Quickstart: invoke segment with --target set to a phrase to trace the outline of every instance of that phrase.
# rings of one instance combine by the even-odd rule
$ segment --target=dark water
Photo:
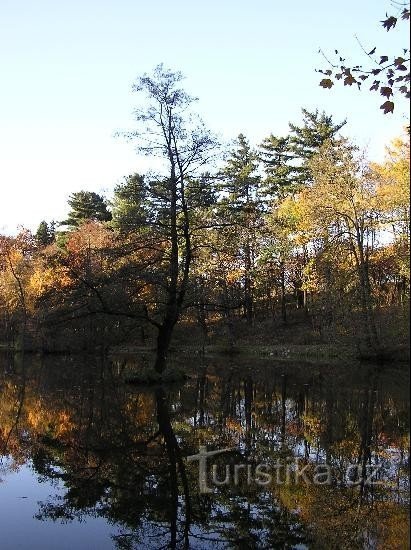
[[[224,548],[305,549],[408,548],[408,460],[409,434],[407,373],[400,367],[347,366],[335,367],[215,358],[175,361],[192,375],[185,385],[162,388],[133,387],[123,383],[124,377],[142,359],[46,358],[0,355],[0,549],[39,549]],[[231,449],[207,459],[205,486],[199,483],[199,461],[186,458],[199,453],[200,445],[210,450]]]

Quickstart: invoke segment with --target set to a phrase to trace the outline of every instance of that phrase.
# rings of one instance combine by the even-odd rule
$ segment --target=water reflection
[[[84,521],[88,535],[93,528],[106,537],[106,548],[327,548],[407,548],[408,382],[405,372],[393,369],[325,367],[255,361],[251,364],[219,358],[192,366],[190,382],[170,388],[136,388],[122,383],[133,362],[129,359],[68,358],[0,357],[0,500],[8,507],[6,487],[13,476],[22,476],[25,491],[38,496],[34,517],[52,530],[64,525],[64,536],[70,547],[81,548],[75,526]],[[209,476],[212,495],[199,494],[198,462],[187,462],[186,457],[197,453],[201,444],[210,449],[235,448],[235,452],[217,456],[209,463],[217,466],[219,480],[224,479],[225,468],[245,463],[254,469],[258,465],[289,464],[297,457],[309,470],[324,462],[332,466],[332,485],[320,486],[302,483],[272,483],[262,486],[249,482],[246,475],[240,475],[237,483],[215,486]],[[21,505],[19,523],[27,535],[28,548],[47,548],[44,534],[38,535]],[[376,467],[382,484],[369,486],[364,481],[371,465]],[[347,467],[358,464],[347,479]],[[49,484],[49,493],[44,497],[43,484]]]

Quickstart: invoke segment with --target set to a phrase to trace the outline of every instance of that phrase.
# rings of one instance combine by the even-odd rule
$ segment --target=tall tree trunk
[[[287,323],[286,299],[285,277],[285,266],[283,260],[281,263],[281,315],[283,324]]]
[[[253,296],[253,283],[251,271],[252,271],[252,266],[251,249],[249,241],[246,246],[245,255],[245,271],[244,294],[244,310],[246,319],[249,323],[253,322],[254,311]]]
[[[154,367],[157,372],[161,374],[165,370],[167,363],[168,354],[172,336],[173,331],[175,324],[171,319],[166,318],[162,324],[158,329],[157,343],[156,354],[156,358]]]
[[[357,239],[358,255],[356,255],[356,260],[360,286],[361,305],[365,326],[367,346],[378,353],[380,350],[380,343],[373,310],[371,285],[369,276],[368,263],[368,259],[364,252],[363,235],[357,227]]]

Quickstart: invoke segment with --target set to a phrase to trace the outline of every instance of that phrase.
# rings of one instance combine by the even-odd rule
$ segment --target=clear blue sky
[[[271,132],[278,134],[287,133],[288,121],[299,122],[301,107],[325,109],[337,119],[349,118],[345,133],[369,149],[370,158],[382,159],[384,147],[404,127],[406,106],[398,105],[393,116],[380,114],[378,107],[382,102],[376,94],[336,88],[331,91],[321,89],[315,69],[325,65],[318,53],[319,46],[332,53],[335,47],[354,59],[363,58],[353,35],[358,34],[367,49],[379,45],[384,54],[406,46],[405,24],[387,34],[378,23],[390,9],[390,2],[379,0],[288,2],[272,0],[237,1],[141,0],[0,0],[0,58],[1,62],[0,141],[0,232],[13,232],[19,223],[34,229],[41,220],[62,219],[66,212],[67,197],[73,191],[84,189],[110,194],[113,187],[123,176],[136,171],[144,172],[147,165],[135,155],[132,145],[113,136],[116,130],[132,128],[132,112],[136,99],[131,92],[131,85],[137,75],[151,71],[159,62],[186,75],[186,90],[200,98],[197,109],[209,127],[229,140],[243,131],[255,145]]]

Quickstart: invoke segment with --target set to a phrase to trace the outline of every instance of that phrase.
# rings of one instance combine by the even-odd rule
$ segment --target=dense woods
[[[119,345],[156,347],[156,369],[163,370],[174,332],[178,341],[203,347],[215,342],[232,348],[241,343],[337,343],[363,354],[380,354],[388,346],[399,349],[405,343],[409,294],[409,136],[407,132],[388,146],[385,161],[375,165],[344,134],[346,121],[336,121],[325,112],[302,110],[302,121],[291,123],[288,135],[262,137],[261,144],[254,148],[242,133],[231,146],[223,147],[190,111],[195,101],[179,86],[183,76],[158,66],[153,75],[140,78],[134,89],[142,100],[136,114],[136,130],[128,134],[139,151],[153,159],[153,170],[129,175],[115,187],[113,197],[105,198],[95,192],[81,191],[71,194],[68,219],[51,223],[41,222],[35,234],[23,228],[17,236],[0,237],[0,342],[47,351],[91,350]]]

